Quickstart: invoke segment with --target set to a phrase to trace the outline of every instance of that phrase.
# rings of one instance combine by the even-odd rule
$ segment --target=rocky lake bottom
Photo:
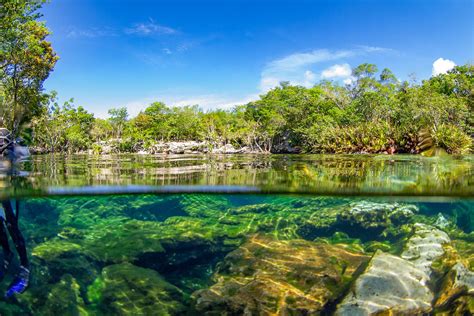
[[[0,301],[0,315],[223,315],[471,315],[474,311],[474,201],[469,199],[429,200],[420,198],[407,200],[390,198],[302,196],[292,195],[166,194],[161,195],[137,194],[27,198],[20,201],[20,227],[25,238],[31,263],[31,281],[26,292],[11,299]],[[5,290],[18,265],[12,265],[7,278],[2,282],[1,290]]]

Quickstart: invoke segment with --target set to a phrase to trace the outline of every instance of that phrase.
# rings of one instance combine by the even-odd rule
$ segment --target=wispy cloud
[[[338,50],[319,49],[308,52],[296,53],[268,62],[261,73],[260,88],[261,92],[265,92],[276,86],[282,81],[289,81],[293,84],[307,86],[313,85],[318,77],[311,68],[317,64],[344,59],[348,59],[352,57],[377,53],[393,53],[397,51],[388,48],[369,46],[358,46],[354,49]],[[351,70],[349,64],[337,64],[323,71],[319,78],[324,79],[338,78],[339,79],[349,79]]]
[[[136,36],[144,36],[167,35],[176,35],[181,33],[173,28],[156,23],[153,19],[148,20],[150,21],[137,23],[129,27],[121,29],[117,28],[107,27],[96,27],[82,28],[82,29],[74,27],[67,33],[67,38],[90,38],[107,37],[123,35]]]
[[[258,99],[258,94],[251,94],[240,97],[234,97],[221,94],[209,94],[185,95],[179,96],[179,93],[168,93],[159,93],[154,96],[132,101],[126,102],[124,106],[127,108],[128,112],[131,117],[136,116],[141,111],[142,111],[153,102],[158,101],[164,102],[167,106],[178,106],[178,107],[190,105],[199,105],[199,107],[205,111],[216,109],[230,109],[235,106],[244,104]],[[108,118],[108,106],[104,106],[100,107],[104,110],[95,112],[97,117],[104,118]]]
[[[275,72],[290,71],[297,70],[303,67],[326,61],[334,60],[346,57],[354,56],[354,51],[349,51],[347,50],[331,52],[331,51],[324,49],[319,50],[315,50],[311,52],[307,53],[297,53],[289,55],[280,59],[275,60],[270,62],[266,67],[265,72]]]
[[[94,28],[82,29],[73,28],[65,35],[69,38],[91,38],[108,37],[117,36],[118,34],[114,29],[106,27],[104,28],[92,27]]]
[[[136,23],[131,27],[125,29],[124,31],[126,34],[146,36],[157,35],[172,35],[177,34],[180,32],[173,28],[159,24],[151,19],[147,22]]]

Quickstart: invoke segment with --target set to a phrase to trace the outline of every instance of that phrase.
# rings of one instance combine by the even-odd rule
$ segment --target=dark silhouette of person
[[[0,282],[4,279],[8,271],[14,255],[10,248],[7,230],[12,240],[18,254],[20,261],[19,269],[12,282],[11,282],[5,295],[7,298],[24,292],[28,286],[30,273],[25,241],[18,225],[19,211],[19,201],[6,200],[2,200],[0,210],[0,242],[4,255],[3,264],[0,264]],[[29,155],[28,149],[21,146],[13,140],[10,132],[4,128],[0,128],[0,155],[6,158],[9,169],[13,170],[15,164],[22,160]],[[14,172],[9,173],[13,176]]]

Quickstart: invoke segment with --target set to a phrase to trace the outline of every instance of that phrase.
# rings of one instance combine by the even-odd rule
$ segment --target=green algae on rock
[[[185,312],[185,307],[181,304],[184,300],[183,294],[179,289],[165,281],[158,273],[152,270],[138,267],[128,263],[110,265],[103,269],[101,274],[88,289],[87,294],[89,301],[96,307],[98,311],[106,314],[117,315],[175,315],[180,312]]]
[[[60,315],[76,315],[85,316],[90,314],[86,307],[84,301],[80,295],[80,287],[76,280],[71,275],[65,274],[57,284],[53,285],[49,293],[43,306],[33,311],[38,314],[46,315],[53,311]]]
[[[198,291],[194,294],[197,310],[207,315],[226,314],[278,315],[319,313],[339,298],[359,269],[369,259],[364,254],[350,251],[341,246],[300,240],[277,240],[269,236],[256,235],[252,237],[238,249],[230,253],[218,267],[215,277],[217,283],[207,290]]]

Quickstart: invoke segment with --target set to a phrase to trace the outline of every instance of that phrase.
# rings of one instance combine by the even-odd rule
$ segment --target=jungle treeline
[[[94,148],[100,152],[100,142],[114,140],[119,143],[119,151],[132,152],[145,149],[157,142],[201,140],[212,146],[231,144],[238,148],[246,146],[255,151],[270,152],[347,153],[417,153],[435,147],[454,154],[468,153],[472,150],[474,91],[474,65],[457,66],[446,74],[442,74],[419,83],[399,81],[388,68],[380,71],[372,64],[363,64],[353,69],[353,84],[342,86],[334,82],[322,81],[310,88],[291,85],[286,82],[262,95],[258,100],[226,110],[202,111],[198,105],[179,107],[168,106],[161,102],[154,102],[135,117],[129,118],[126,107],[109,109],[109,119],[96,118],[81,106],[75,107],[72,100],[61,106],[56,103],[54,92],[50,97],[49,101],[32,120],[33,144],[55,151],[72,152]]]

